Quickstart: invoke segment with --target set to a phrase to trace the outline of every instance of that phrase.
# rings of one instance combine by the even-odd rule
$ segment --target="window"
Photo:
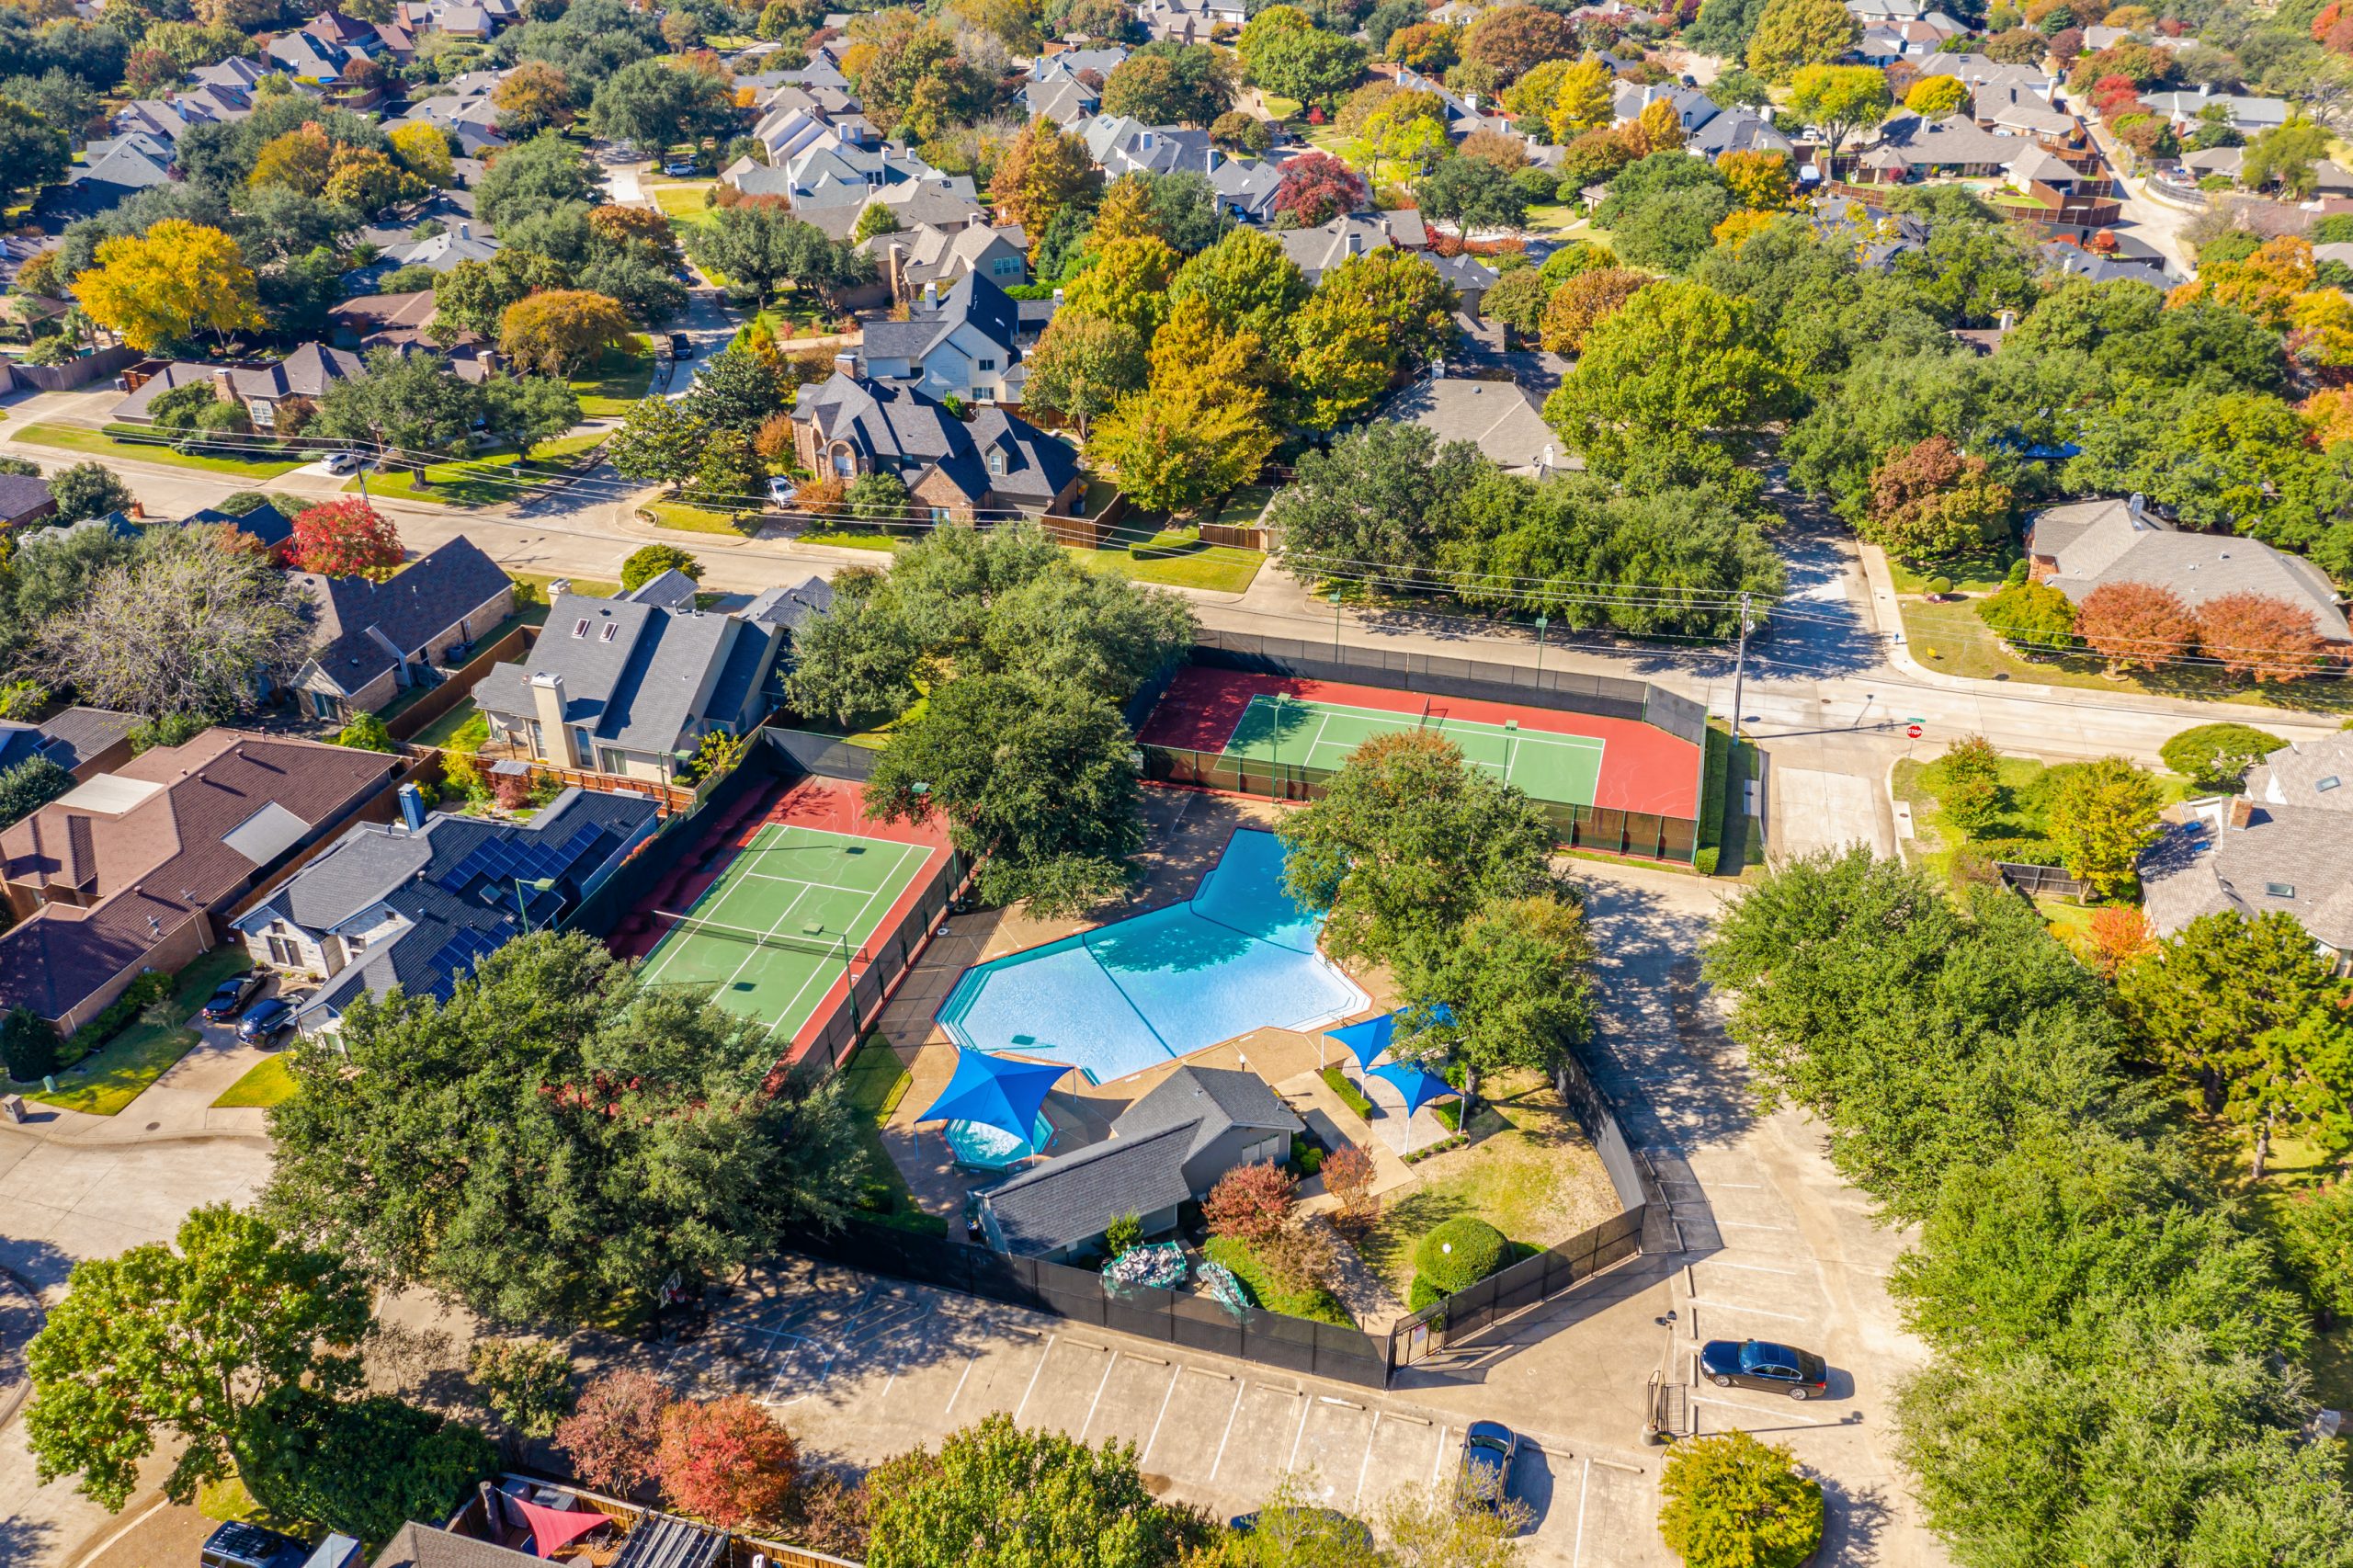
[[[930,508],[930,520],[935,523],[947,523],[949,519],[949,515],[947,508],[935,506]]]
[[[608,623],[602,630],[600,641],[608,643],[614,641],[618,631],[618,623]]]
[[[345,945],[348,953],[355,955],[364,952],[367,947],[367,937],[363,935],[355,935],[345,937]]]
[[[2337,776],[2332,775],[2322,778],[2316,781],[2314,787],[2317,792],[2325,792],[2341,787],[2341,778]]]
[[[592,733],[585,729],[574,729],[574,744],[576,753],[585,766],[596,754],[595,744]]]
[[[1005,459],[1002,450],[992,450],[989,455],[988,463],[989,472],[994,476],[1002,476],[1005,472]]]
[[[266,938],[271,962],[281,968],[301,968],[302,960],[301,949],[295,943],[275,936]]]
[[[330,694],[323,692],[312,692],[311,697],[315,717],[322,720],[330,720],[336,717],[336,701]]]
[[[983,358],[976,360],[977,369],[983,371],[994,371],[997,367],[995,359],[992,358]]]
[[[847,453],[835,453],[833,459],[833,466],[835,475],[846,478],[852,476],[855,471],[854,460]]]
[[[573,635],[577,639],[585,637],[589,628],[589,621],[584,618],[576,621]]]
[[[2293,884],[2279,882],[2267,882],[2264,888],[2268,896],[2279,899],[2294,899],[2296,891]]]
[[[992,264],[992,276],[999,278],[1018,275],[1021,270],[1022,263],[1019,257],[1003,256],[995,259]]]

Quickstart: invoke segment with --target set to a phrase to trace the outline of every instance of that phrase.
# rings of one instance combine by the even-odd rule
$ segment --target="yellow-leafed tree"
[[[72,292],[90,317],[140,352],[151,353],[209,331],[222,336],[240,329],[260,330],[266,324],[258,310],[256,278],[234,241],[223,232],[174,218],[158,222],[142,236],[119,236],[99,244],[95,266],[75,278]]]
[[[1586,131],[1608,126],[1613,121],[1616,78],[1600,60],[1589,58],[1572,64],[1561,76],[1548,121],[1556,140],[1563,142]]]
[[[1256,333],[1221,331],[1208,300],[1195,294],[1177,301],[1149,353],[1150,375],[1144,391],[1126,396],[1097,426],[1087,449],[1092,458],[1117,470],[1120,487],[1137,505],[1188,513],[1256,478],[1278,439],[1267,415],[1268,395],[1257,380],[1262,347]]]
[[[321,126],[313,120],[267,142],[259,150],[246,183],[256,188],[275,185],[287,187],[306,196],[317,196],[323,193],[332,170],[335,147]]]
[[[435,124],[421,121],[393,129],[388,136],[401,165],[437,187],[448,188],[454,181],[454,167],[446,132]]]
[[[520,366],[551,375],[565,376],[611,349],[626,347],[631,340],[632,325],[625,311],[613,299],[589,290],[553,290],[533,294],[508,306],[501,318],[500,348]]]

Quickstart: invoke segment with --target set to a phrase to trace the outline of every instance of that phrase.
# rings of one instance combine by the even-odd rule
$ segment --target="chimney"
[[[905,291],[905,246],[895,240],[887,246],[886,275],[894,299],[904,299]]]
[[[421,831],[426,823],[426,810],[421,791],[412,783],[400,786],[397,793],[403,823],[410,832]]]
[[[2006,334],[2016,328],[2018,319],[2016,310],[2005,309],[1999,312],[1997,319],[1997,331]]]
[[[1362,242],[1360,233],[1351,230],[1345,236],[1347,256],[1355,256],[1362,254]]]
[[[925,308],[928,310],[938,308],[938,293],[937,279],[926,281],[922,293],[922,301]]]
[[[231,370],[226,368],[215,368],[212,376],[218,401],[233,404],[241,402],[234,389]]]
[[[471,238],[471,224],[467,222],[460,222],[458,226],[457,231],[458,239],[464,240]]]
[[[2253,801],[2245,795],[2233,796],[2229,801],[2228,817],[2229,826],[2235,829],[2243,829],[2248,826],[2251,820]]]
[[[1060,306],[1064,302],[1065,293],[1063,288],[1058,286],[1053,290],[1052,301],[1055,305]]]
[[[561,577],[551,579],[546,590],[551,606],[556,598],[571,593],[573,586],[571,579]]]
[[[834,358],[834,366],[836,373],[855,377],[857,373],[857,359],[855,354],[848,352],[842,352],[835,355]]]
[[[2143,494],[2136,493],[2130,496],[2126,504],[2128,516],[2136,527],[2143,523],[2145,507],[2145,499]]]
[[[546,759],[571,767],[581,766],[574,749],[572,732],[565,720],[565,695],[562,676],[537,672],[530,677],[535,716],[540,728]]]

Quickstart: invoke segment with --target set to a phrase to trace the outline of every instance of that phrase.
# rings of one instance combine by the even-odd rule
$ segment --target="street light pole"
[[[1535,623],[1539,632],[1538,657],[1536,667],[1537,675],[1540,677],[1544,658],[1546,632],[1549,623],[1549,616],[1540,611]]]
[[[1736,658],[1734,691],[1733,696],[1732,737],[1735,751],[1740,738],[1742,696],[1746,642],[1751,631],[1750,593],[1745,590],[1740,597],[1740,638]]]
[[[1338,662],[1340,652],[1341,617],[1341,590],[1336,585],[1331,594],[1331,602],[1335,610],[1335,659]]]

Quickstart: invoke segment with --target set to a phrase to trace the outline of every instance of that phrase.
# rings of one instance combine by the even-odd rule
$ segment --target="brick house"
[[[440,545],[385,582],[301,573],[291,575],[318,606],[319,645],[291,684],[313,718],[347,722],[360,713],[378,711],[411,687],[436,684],[452,649],[472,644],[514,614],[514,582],[478,547],[461,536]]]
[[[176,971],[223,939],[220,925],[243,899],[271,885],[310,850],[371,810],[392,813],[392,788],[404,764],[398,756],[215,728],[177,747],[153,749],[81,785],[0,834],[0,875],[16,925],[0,937],[0,1009],[24,1006],[68,1034],[106,1006],[143,971]]]
[[[792,415],[796,453],[802,468],[847,481],[874,472],[895,472],[935,521],[972,522],[1008,512],[1073,515],[1086,481],[1072,448],[997,405],[978,405],[961,422],[939,403],[906,385],[836,373],[825,382],[801,387]]]
[[[2307,610],[2318,633],[2342,652],[2353,636],[2329,578],[2310,562],[2245,537],[2184,531],[2146,506],[2142,496],[2134,495],[2047,507],[2029,519],[2025,542],[2032,580],[2048,584],[2079,605],[2094,589],[2111,583],[2131,582],[2167,588],[2191,609],[2209,600],[2234,593],[2254,593]]]

